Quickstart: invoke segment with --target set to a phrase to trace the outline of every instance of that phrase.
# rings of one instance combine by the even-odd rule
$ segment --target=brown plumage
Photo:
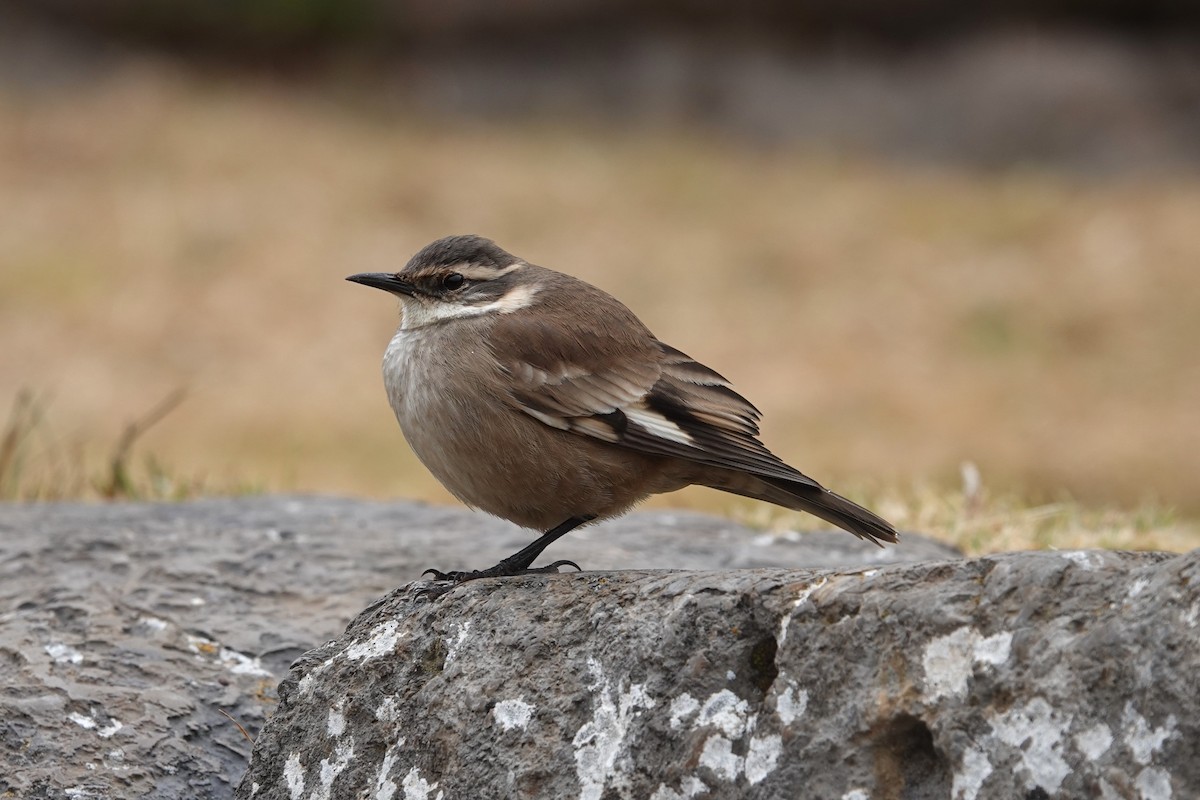
[[[384,357],[385,386],[404,434],[422,462],[461,501],[524,526],[546,530],[542,538],[495,567],[481,572],[433,574],[458,580],[525,571],[546,545],[577,525],[620,514],[649,495],[697,484],[805,511],[876,543],[897,541],[895,528],[877,515],[832,492],[780,460],[758,440],[760,412],[716,372],[656,338],[629,309],[608,294],[578,279],[522,261],[481,237],[461,236],[439,240],[419,252],[400,273],[353,275],[350,280],[388,290],[404,301],[404,318]]]

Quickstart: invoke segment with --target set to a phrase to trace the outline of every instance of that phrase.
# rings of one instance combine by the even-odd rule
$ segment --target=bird
[[[452,495],[469,506],[542,533],[527,546],[487,570],[425,571],[436,580],[453,582],[580,568],[572,561],[560,560],[536,569],[532,565],[548,545],[580,526],[618,516],[648,497],[696,484],[810,513],[876,545],[899,541],[895,527],[871,511],[831,491],[774,455],[760,440],[760,412],[719,373],[659,339],[620,300],[584,281],[511,255],[487,237],[454,234],[423,247],[396,273],[358,273],[346,279],[396,295],[401,305],[400,325],[384,351],[382,370],[388,400],[404,436],[419,460]]]

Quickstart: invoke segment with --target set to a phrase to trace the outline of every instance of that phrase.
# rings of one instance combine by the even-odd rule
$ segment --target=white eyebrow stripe
[[[688,446],[694,447],[695,445],[691,436],[684,431],[680,427],[657,412],[648,408],[635,406],[622,409],[628,421],[638,425],[654,436]]]
[[[401,298],[404,303],[404,309],[402,319],[402,329],[413,329],[447,320],[479,316],[493,312],[504,314],[511,313],[531,305],[539,291],[538,287],[530,285],[522,285],[513,288],[501,297],[488,303],[477,305],[461,305],[457,303],[434,302]]]
[[[476,307],[480,313],[487,313],[494,311],[504,314],[511,313],[531,305],[540,290],[536,285],[517,285],[495,301]]]
[[[518,262],[503,268],[497,268],[480,265],[473,265],[465,264],[454,267],[453,271],[457,272],[468,279],[477,280],[489,280],[501,277],[514,271],[521,268],[523,264]]]

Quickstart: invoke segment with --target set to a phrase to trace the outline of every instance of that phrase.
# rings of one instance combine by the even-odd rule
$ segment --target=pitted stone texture
[[[304,657],[281,686],[281,704],[260,735],[237,797],[267,800],[318,797],[448,800],[459,798],[835,798],[1192,798],[1200,790],[1200,550],[1184,556],[1103,552],[1010,554],[980,559],[840,571],[792,570],[589,573],[471,582],[433,599],[420,583],[398,589],[362,614],[341,638]]]
[[[432,566],[447,569],[489,566],[530,541],[533,534],[497,520],[459,509],[321,498],[257,497],[174,504],[74,504],[0,505],[0,798],[229,798],[250,757],[250,745],[226,712],[255,735],[275,702],[275,687],[295,658],[342,632],[347,622],[374,599]],[[881,550],[839,533],[770,537],[706,515],[659,513],[629,515],[567,537],[549,551],[555,557],[573,558],[590,569],[639,567],[716,568],[756,565],[860,565],[891,559],[949,558],[955,551],[910,535],[902,546]],[[532,711],[516,702],[497,706],[496,725],[508,725],[513,735],[533,723]],[[323,723],[330,731],[356,724],[332,714]],[[420,787],[419,778],[400,775],[397,786]],[[350,755],[332,752],[329,771]]]

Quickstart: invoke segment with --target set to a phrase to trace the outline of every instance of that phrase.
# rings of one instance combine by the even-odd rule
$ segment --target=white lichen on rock
[[[994,736],[1003,742],[1018,750],[1021,768],[1028,774],[1027,788],[1039,787],[1052,796],[1059,791],[1062,782],[1070,772],[1070,767],[1064,758],[1063,742],[1071,721],[1057,711],[1042,697],[1034,697],[1023,705],[1015,706],[1001,714],[989,714]]]
[[[626,688],[616,687],[595,658],[588,659],[588,667],[592,677],[590,688],[594,695],[593,718],[579,728],[573,739],[576,770],[581,789],[580,800],[599,800],[608,785],[621,785],[628,764],[622,763],[626,754],[625,744],[632,723],[641,709],[653,708],[657,702],[647,694],[644,684],[633,684]]]
[[[1008,660],[1011,648],[1012,632],[1004,631],[985,638],[971,626],[962,626],[948,634],[933,639],[927,644],[923,654],[922,663],[925,673],[926,692],[931,701],[944,697],[960,697],[965,694],[968,683],[976,664],[999,666]]]
[[[525,729],[531,720],[536,707],[519,698],[497,702],[492,711],[493,718],[503,731],[511,730],[515,728]]]

